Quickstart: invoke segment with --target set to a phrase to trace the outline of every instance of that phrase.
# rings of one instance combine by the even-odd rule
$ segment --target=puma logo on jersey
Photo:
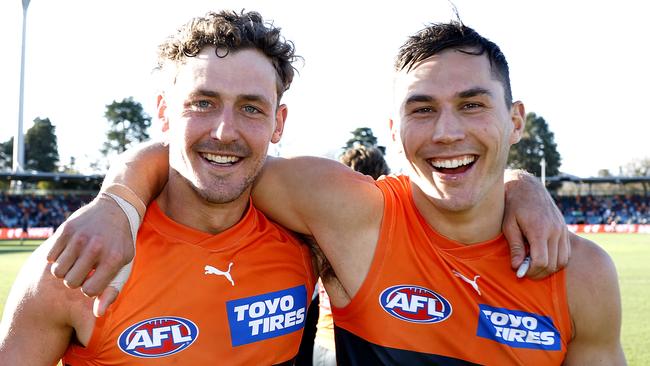
[[[471,285],[473,289],[477,292],[479,296],[481,296],[481,292],[478,286],[477,281],[480,276],[478,275],[474,276],[473,280],[471,280],[459,272],[455,270],[452,270],[452,272],[455,276],[460,278],[464,281]]]
[[[231,282],[232,286],[235,286],[235,284],[232,277],[230,273],[231,268],[233,264],[234,263],[230,262],[227,271],[222,271],[212,266],[208,265],[207,264],[204,268],[205,271],[204,274],[209,275],[211,274],[224,276],[228,280]]]

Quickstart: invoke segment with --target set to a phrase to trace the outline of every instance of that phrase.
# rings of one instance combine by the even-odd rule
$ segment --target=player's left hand
[[[523,263],[526,256],[530,256],[530,267],[526,273],[527,277],[534,279],[543,278],[565,267],[568,263],[571,249],[569,241],[568,230],[561,213],[555,204],[552,198],[538,179],[528,174],[520,174],[516,180],[506,182],[506,204],[503,225],[503,232],[510,245],[512,266],[515,270]]]

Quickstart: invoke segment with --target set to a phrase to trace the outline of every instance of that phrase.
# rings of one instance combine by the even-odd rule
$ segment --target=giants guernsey
[[[377,182],[385,200],[381,231],[373,261],[366,279],[350,303],[344,308],[332,308],[336,327],[335,335],[338,362],[342,365],[545,365],[560,365],[564,358],[571,329],[565,286],[565,272],[561,271],[541,281],[518,279],[510,268],[509,248],[503,236],[487,242],[466,246],[446,238],[435,232],[419,213],[413,201],[410,182],[407,176],[389,176]]]
[[[270,221],[251,204],[242,220],[226,231],[213,236],[181,225],[166,217],[155,202],[150,205],[138,234],[136,255],[132,273],[116,302],[104,317],[98,318],[88,346],[71,345],[64,356],[62,364],[71,366],[88,365],[256,365],[291,364],[298,351],[307,310],[315,282],[307,246],[301,244],[289,233]]]

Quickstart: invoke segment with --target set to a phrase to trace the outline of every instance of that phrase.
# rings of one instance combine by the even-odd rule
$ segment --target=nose
[[[233,111],[229,108],[223,108],[222,112],[217,116],[213,126],[210,133],[210,137],[214,139],[218,140],[222,142],[231,142],[236,140],[238,136],[238,132],[235,117]]]
[[[461,118],[454,112],[448,109],[443,109],[436,120],[434,121],[433,126],[432,139],[434,143],[448,144],[461,140],[465,137],[465,132],[463,127]]]

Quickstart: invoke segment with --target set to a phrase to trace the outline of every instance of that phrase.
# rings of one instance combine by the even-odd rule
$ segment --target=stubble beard
[[[250,174],[244,177],[239,181],[233,181],[233,178],[229,176],[222,177],[218,176],[211,176],[193,182],[182,176],[181,176],[200,198],[211,204],[227,204],[235,201],[241,198],[244,193],[249,194],[251,187],[261,172],[265,159],[260,160],[262,161],[258,161],[255,167]]]

